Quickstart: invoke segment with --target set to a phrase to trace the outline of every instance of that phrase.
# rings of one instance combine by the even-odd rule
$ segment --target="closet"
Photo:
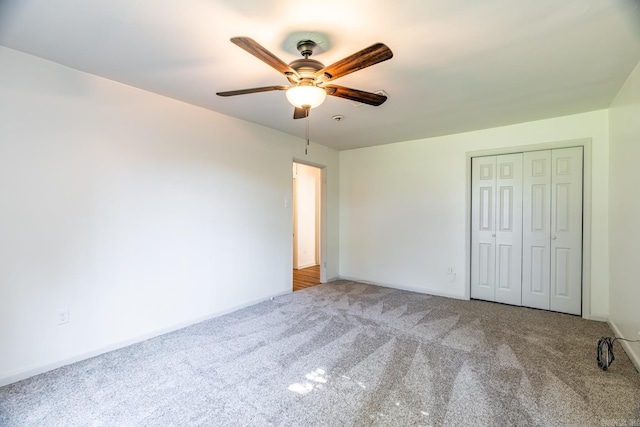
[[[566,148],[472,158],[471,267],[471,298],[524,306],[580,315],[582,304],[582,256],[583,156],[582,147]]]

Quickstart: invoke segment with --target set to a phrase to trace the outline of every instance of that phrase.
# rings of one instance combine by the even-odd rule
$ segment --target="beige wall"
[[[610,323],[618,335],[630,339],[640,339],[640,275],[638,271],[638,263],[640,259],[640,79],[640,64],[638,64],[619,93],[610,110],[610,236]],[[640,343],[624,345],[640,371]]]

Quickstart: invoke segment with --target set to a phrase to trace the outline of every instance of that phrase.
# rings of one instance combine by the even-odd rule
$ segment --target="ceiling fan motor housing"
[[[302,40],[297,43],[297,49],[301,54],[303,56],[306,58],[312,55],[314,50],[317,45],[314,41],[310,40]]]
[[[302,78],[310,78],[314,79],[317,72],[323,69],[324,65],[320,62],[316,60],[308,58],[302,58],[304,59],[293,60],[289,65],[292,69],[296,71]]]

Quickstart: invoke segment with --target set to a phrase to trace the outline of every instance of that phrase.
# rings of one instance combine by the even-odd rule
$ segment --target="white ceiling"
[[[310,113],[311,140],[340,150],[468,131],[607,108],[640,58],[640,0],[398,0],[325,0],[321,2],[283,0],[0,0],[0,44],[90,73],[299,136],[304,138],[305,120],[292,120],[293,110],[281,91],[222,98],[214,92],[288,83],[282,75],[229,41],[230,36],[249,36],[286,62],[300,58],[294,44],[302,38],[312,38],[322,43],[314,58],[328,65],[374,43],[383,41],[395,53],[392,59],[336,80],[336,84],[373,92],[383,90],[389,94],[388,102],[377,108],[332,97]],[[346,118],[338,123],[331,118],[340,114]]]

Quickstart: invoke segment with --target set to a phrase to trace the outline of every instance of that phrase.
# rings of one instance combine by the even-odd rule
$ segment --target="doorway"
[[[316,167],[294,162],[293,167],[293,290],[295,291],[320,284],[321,246],[321,216],[322,170]]]

